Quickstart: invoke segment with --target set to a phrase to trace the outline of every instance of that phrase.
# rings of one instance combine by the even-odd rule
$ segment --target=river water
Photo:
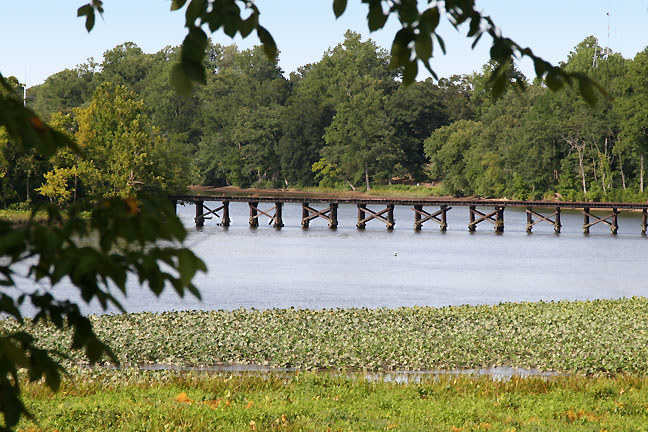
[[[492,224],[480,223],[475,233],[468,233],[468,208],[457,207],[448,212],[448,231],[442,234],[437,224],[428,221],[420,232],[413,231],[413,211],[408,206],[397,206],[395,210],[396,228],[389,232],[381,221],[369,221],[364,231],[355,228],[357,210],[355,206],[341,205],[338,211],[339,226],[337,230],[329,230],[324,219],[315,219],[308,230],[300,228],[301,205],[285,204],[283,212],[285,227],[279,230],[269,226],[267,217],[256,230],[248,226],[248,208],[246,203],[230,203],[231,225],[228,229],[218,225],[219,219],[208,220],[200,231],[193,226],[194,205],[178,206],[178,214],[189,231],[186,244],[207,263],[209,271],[196,277],[195,282],[202,294],[201,300],[191,297],[180,298],[169,289],[158,298],[132,281],[123,304],[128,312],[199,309],[206,310],[248,308],[305,308],[433,306],[492,304],[504,302],[599,299],[648,295],[648,239],[640,235],[640,215],[624,213],[619,217],[619,235],[613,236],[604,224],[595,225],[588,236],[582,234],[582,215],[576,212],[562,212],[562,234],[554,235],[552,225],[543,222],[535,226],[532,234],[525,233],[526,215],[523,210],[507,209],[505,213],[505,233],[495,234]],[[77,299],[70,287],[63,284],[55,289],[58,297]],[[101,313],[99,306],[91,303],[84,312]],[[269,204],[260,204],[261,209],[270,208]],[[30,314],[29,305],[25,305],[24,312]]]

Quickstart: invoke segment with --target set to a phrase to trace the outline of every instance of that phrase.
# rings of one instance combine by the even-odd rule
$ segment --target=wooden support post
[[[554,232],[558,235],[561,231],[561,209],[560,207],[556,207],[556,213],[554,223]]]
[[[421,205],[414,205],[414,219],[415,217],[414,224],[414,230],[418,231],[421,230],[422,226],[421,219],[421,214],[423,206]]]
[[[282,218],[282,211],[283,203],[279,202],[275,202],[275,211],[274,222],[273,227],[279,229],[283,227],[284,226]]]
[[[223,201],[222,204],[223,208],[222,225],[222,226],[227,227],[229,227],[231,222],[229,212],[229,201]]]
[[[641,234],[645,236],[647,234],[648,216],[648,211],[647,209],[643,209],[642,212],[642,229]]]
[[[447,229],[448,224],[447,223],[447,213],[448,209],[447,205],[442,205],[441,208],[441,217],[440,230],[444,233]]]
[[[258,220],[256,207],[258,206],[258,202],[249,202],[250,212],[249,225],[254,228],[258,227]]]
[[[309,217],[309,213],[308,209],[309,203],[302,203],[302,220],[301,222],[302,228],[306,229],[309,228],[309,221],[310,221]]]
[[[329,226],[330,229],[336,229],[338,225],[337,212],[338,208],[338,204],[336,203],[330,203]]]
[[[174,209],[174,214],[178,215],[177,214],[177,212],[178,200],[174,199],[171,199],[171,203]]]
[[[613,210],[612,223],[610,227],[611,231],[612,234],[616,235],[618,232],[618,212],[617,208],[613,208]]]
[[[498,233],[503,233],[504,231],[504,207],[498,207],[496,208],[497,212],[496,217],[495,231]]]
[[[475,218],[475,214],[476,206],[470,206],[469,209],[470,213],[469,220],[469,227],[468,227],[470,232],[474,232],[476,229]]]
[[[584,234],[589,234],[589,215],[590,209],[588,208],[584,208],[583,211],[584,211],[584,215],[583,230]]]
[[[387,221],[386,225],[388,230],[393,230],[395,223],[394,216],[393,211],[394,213],[394,205],[392,204],[388,204],[390,205],[387,205],[388,210],[387,215]]]
[[[195,224],[197,228],[200,228],[204,226],[203,207],[203,201],[201,200],[197,200],[199,201],[195,201]]]
[[[531,207],[527,207],[526,212],[527,220],[526,231],[527,233],[531,233],[532,232],[533,220],[532,208]]]
[[[366,223],[364,220],[365,218],[365,213],[366,205],[362,204],[357,204],[358,210],[358,221],[356,225],[358,229],[365,229]]]

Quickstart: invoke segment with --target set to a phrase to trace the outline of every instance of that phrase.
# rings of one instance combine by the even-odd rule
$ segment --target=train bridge
[[[334,198],[318,196],[292,196],[266,194],[258,196],[238,196],[224,194],[220,195],[183,195],[170,197],[175,206],[180,202],[195,204],[195,227],[204,227],[205,221],[215,216],[219,218],[223,226],[230,226],[229,202],[246,202],[249,207],[249,223],[251,227],[258,227],[260,218],[268,218],[275,228],[283,228],[283,204],[288,203],[296,203],[302,206],[301,226],[308,229],[310,220],[322,218],[328,221],[329,228],[334,229],[338,227],[337,213],[339,205],[351,205],[357,207],[357,229],[363,229],[371,221],[382,221],[390,231],[395,228],[394,210],[395,206],[407,206],[413,210],[414,230],[420,230],[425,222],[436,223],[443,232],[448,228],[447,213],[454,207],[469,207],[468,230],[473,232],[479,223],[489,223],[493,225],[495,232],[504,232],[504,210],[508,207],[525,209],[527,219],[526,230],[530,233],[535,225],[544,222],[553,225],[555,233],[561,233],[561,211],[566,209],[580,211],[583,216],[583,233],[588,234],[591,227],[598,224],[606,224],[614,235],[618,230],[618,214],[623,211],[641,212],[641,234],[646,236],[648,221],[648,204],[632,203],[591,202],[525,201],[479,199],[429,198]],[[605,211],[603,215],[595,215],[592,210]],[[491,209],[481,212],[477,207]]]

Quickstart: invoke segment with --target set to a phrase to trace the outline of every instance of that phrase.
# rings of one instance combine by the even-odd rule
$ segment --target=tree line
[[[320,61],[303,66],[286,77],[275,59],[269,59],[260,46],[246,50],[210,43],[204,61],[207,82],[186,98],[178,95],[169,84],[171,69],[181,54],[180,47],[168,47],[155,54],[146,54],[134,43],[126,43],[106,52],[100,64],[93,60],[50,76],[43,84],[28,89],[26,103],[54,127],[76,139],[84,157],[63,149],[47,161],[32,151],[22,150],[0,130],[0,188],[3,206],[45,197],[62,205],[87,196],[126,196],[139,189],[171,193],[181,192],[189,184],[283,187],[321,186],[352,189],[396,182],[439,182],[447,194],[533,199],[639,200],[644,198],[644,157],[648,149],[648,98],[648,49],[629,60],[601,48],[592,36],[573,49],[563,65],[567,72],[587,72],[609,95],[593,107],[580,99],[578,87],[551,93],[550,82],[529,82],[511,63],[505,74],[510,83],[527,83],[525,92],[513,85],[497,100],[489,90],[497,71],[494,63],[485,64],[480,73],[401,85],[402,71],[391,69],[389,53],[349,30],[342,43],[326,51]],[[17,98],[22,94],[21,84],[14,80]]]

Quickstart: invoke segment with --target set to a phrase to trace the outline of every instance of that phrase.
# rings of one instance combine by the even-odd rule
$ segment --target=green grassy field
[[[340,376],[312,373],[257,376],[179,374],[165,372],[107,371],[85,371],[65,381],[60,392],[54,395],[35,383],[24,387],[27,406],[38,419],[38,425],[26,419],[21,425],[22,431],[385,431],[630,431],[648,430],[648,378],[624,376],[609,378],[564,377],[547,380],[536,378],[517,379],[501,382],[488,378],[448,377],[411,384],[368,382],[361,376]]]

